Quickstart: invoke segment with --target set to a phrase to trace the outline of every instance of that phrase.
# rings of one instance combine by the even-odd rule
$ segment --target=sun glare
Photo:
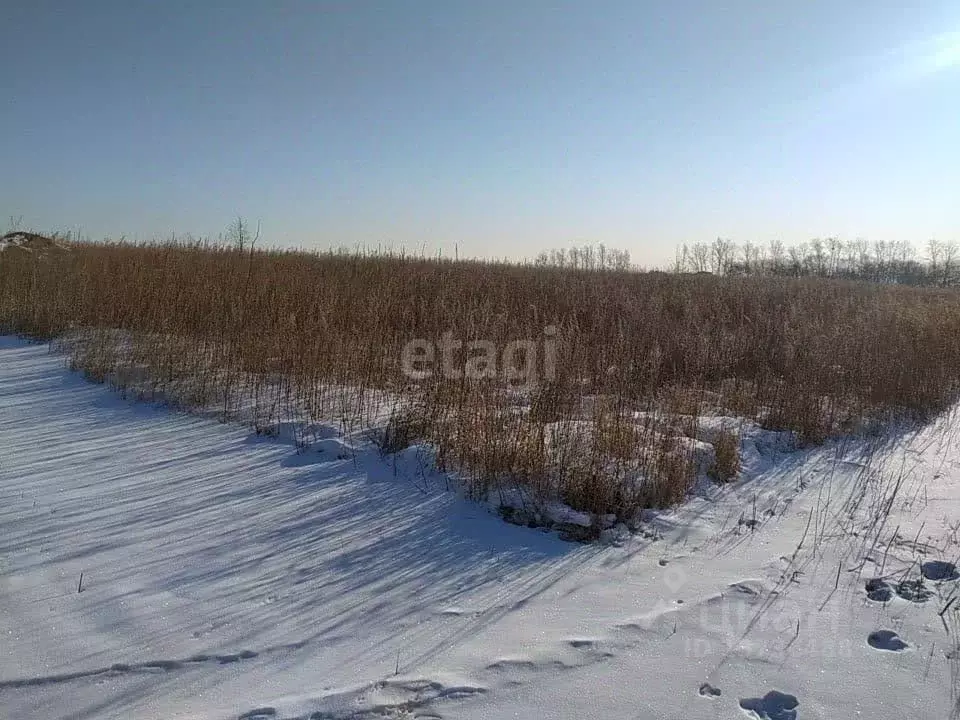
[[[930,72],[937,72],[954,68],[960,67],[960,30],[950,33],[946,33],[935,40],[930,54],[925,58],[924,69]]]

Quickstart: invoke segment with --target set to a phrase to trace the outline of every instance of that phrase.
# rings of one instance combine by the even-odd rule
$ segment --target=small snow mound
[[[599,539],[600,543],[606,545],[621,546],[630,540],[631,534],[627,526],[623,523],[620,523],[611,528],[605,529],[600,532]]]
[[[602,525],[610,525],[611,519],[602,517],[595,519],[592,514],[576,510],[559,501],[540,501],[521,488],[511,488],[490,494],[487,499],[488,504],[509,523],[533,528],[542,527],[559,531],[562,539],[580,542],[588,542],[597,539]]]
[[[746,421],[741,418],[737,418],[729,416],[717,415],[719,416],[702,416],[697,419],[696,439],[703,442],[713,445],[722,434],[727,433],[733,433],[739,435]]]
[[[9,251],[19,251],[39,255],[46,255],[50,253],[67,250],[66,246],[57,240],[39,234],[21,231],[13,231],[0,236],[0,252]]]
[[[716,457],[716,450],[712,444],[699,439],[684,437],[677,437],[677,442],[681,449],[688,451],[693,459],[696,475],[705,475],[715,463]]]

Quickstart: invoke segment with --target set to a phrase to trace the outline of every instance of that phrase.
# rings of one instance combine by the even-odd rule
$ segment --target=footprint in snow
[[[762,582],[755,580],[746,580],[729,585],[729,591],[735,595],[740,597],[753,599],[762,597],[765,591],[765,588]]]
[[[935,581],[951,581],[960,579],[960,574],[957,570],[955,564],[943,561],[928,561],[921,565],[921,575],[928,580]]]
[[[909,645],[900,638],[895,632],[887,630],[880,630],[870,633],[867,639],[868,644],[875,649],[883,651],[894,652],[900,652],[909,648]]]
[[[933,597],[933,592],[925,587],[923,577],[913,580],[906,580],[899,583],[894,588],[897,595],[901,598],[910,602],[921,604]]]
[[[761,720],[796,720],[799,701],[795,696],[777,691],[771,691],[761,698],[743,698],[739,700],[740,707],[751,717]]]
[[[265,707],[252,710],[244,713],[238,716],[238,720],[268,720],[277,716],[277,712],[275,708],[269,707]]]
[[[707,683],[703,683],[699,688],[698,692],[700,696],[711,699],[721,696],[721,690]]]
[[[905,580],[892,585],[881,578],[875,578],[867,581],[865,587],[868,599],[872,601],[886,603],[893,599],[894,595],[904,600],[918,604],[922,604],[931,598],[934,593],[924,585],[923,577],[913,580]]]
[[[865,587],[868,599],[877,602],[889,602],[893,597],[894,593],[893,589],[888,583],[883,580],[878,578],[867,580]]]

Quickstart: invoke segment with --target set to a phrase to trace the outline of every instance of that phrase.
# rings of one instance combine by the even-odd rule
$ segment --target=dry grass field
[[[682,499],[694,477],[697,461],[696,426],[703,415],[743,417],[771,429],[791,430],[806,444],[897,418],[927,418],[951,404],[960,380],[960,296],[950,289],[903,287],[822,278],[746,277],[635,272],[601,265],[592,270],[354,253],[307,254],[177,242],[144,245],[58,241],[8,235],[0,259],[0,332],[61,341],[75,367],[96,381],[111,381],[122,393],[247,420],[263,433],[294,422],[302,442],[310,441],[304,428],[337,418],[345,431],[375,428],[384,452],[395,452],[417,441],[431,444],[437,464],[462,476],[466,490],[477,496],[517,487],[532,497],[561,500],[577,510],[628,518],[644,507],[667,505]],[[717,438],[709,474],[720,482],[736,473],[736,432]]]

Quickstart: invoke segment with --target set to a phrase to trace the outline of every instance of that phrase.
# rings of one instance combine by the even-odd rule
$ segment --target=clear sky
[[[833,235],[893,240],[960,239],[960,4],[955,0],[651,1],[544,2],[540,0],[345,0],[341,2],[189,2],[4,0],[0,5],[0,224],[10,215],[37,229],[77,229],[94,237],[125,235],[143,239],[177,233],[217,234],[238,214],[262,222],[266,243],[312,247],[384,244],[479,256],[530,256],[542,249],[593,240],[629,250],[638,263],[666,262],[677,243],[725,237],[762,243]]]

